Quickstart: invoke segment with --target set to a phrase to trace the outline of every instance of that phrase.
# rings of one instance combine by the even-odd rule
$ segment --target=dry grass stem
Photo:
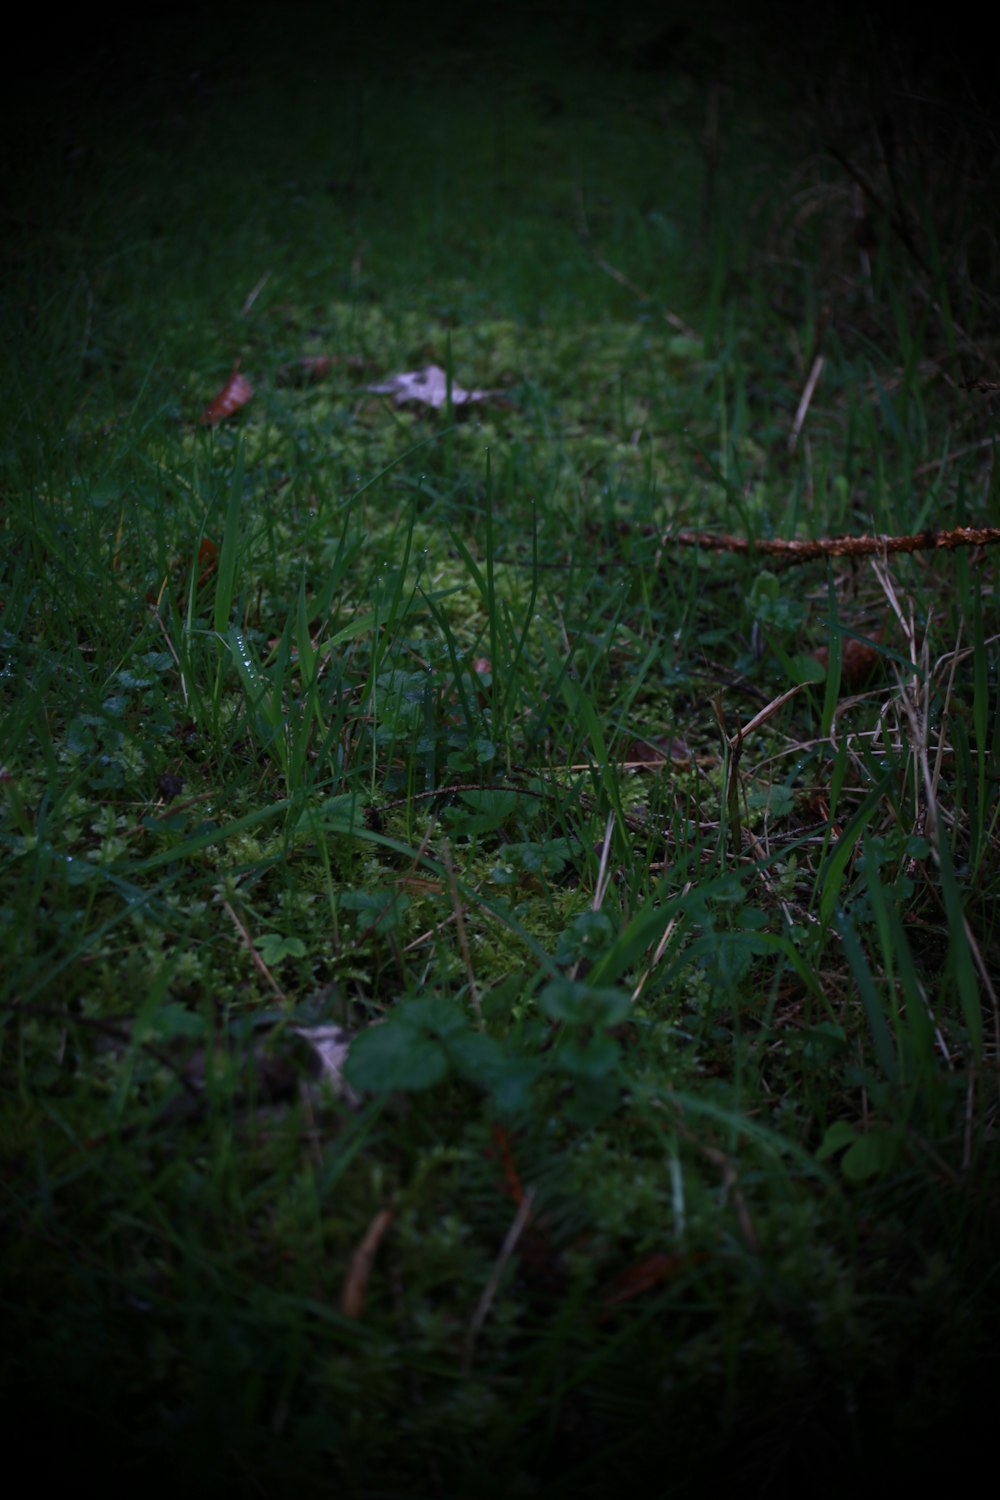
[[[537,1191],[535,1187],[529,1187],[525,1192],[506,1235],[488,1280],[475,1309],[465,1336],[462,1368],[465,1375],[470,1373],[474,1359],[476,1342],[494,1301],[506,1267],[512,1256],[521,1237],[531,1218]]]

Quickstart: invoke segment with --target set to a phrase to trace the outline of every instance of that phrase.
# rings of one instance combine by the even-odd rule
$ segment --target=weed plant
[[[14,1431],[48,1430],[41,1463],[223,1494],[597,1495],[627,1474],[644,1493],[698,1493],[736,1464],[744,1491],[793,1481],[830,1494],[847,1476],[920,1473],[977,1445],[997,1344],[997,559],[991,547],[783,565],[756,551],[762,541],[997,525],[995,190],[976,121],[847,37],[823,100],[774,79],[747,25],[655,21],[582,6],[569,44],[551,17],[526,28],[465,17],[429,40],[415,24],[375,43],[361,22],[310,17],[308,35],[245,10],[239,28],[159,29],[154,52],[125,42],[9,99],[0,637],[0,1151],[3,1163],[4,1402]],[[434,362],[447,372],[444,409],[398,405],[368,387]],[[238,360],[254,398],[218,427],[196,421]],[[679,546],[679,530],[716,531],[752,543],[749,554]],[[463,408],[456,387],[492,393]],[[330,358],[321,382],[299,362]]]

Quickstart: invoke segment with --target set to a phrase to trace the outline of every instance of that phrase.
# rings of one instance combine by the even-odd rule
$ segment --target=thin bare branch
[[[813,396],[825,363],[824,355],[817,355],[813,361],[795,416],[789,439],[788,445],[791,452],[795,451]]]
[[[910,536],[868,535],[810,539],[760,539],[752,541],[731,534],[685,531],[662,535],[662,545],[699,547],[705,550],[780,557],[793,562],[804,562],[826,557],[846,556],[854,557],[955,549],[968,546],[985,546],[1000,543],[1000,527],[961,527],[942,531],[928,530]]]
[[[664,320],[679,333],[688,338],[697,339],[699,335],[683,319],[661,304],[626,275],[596,252],[592,251],[593,258],[598,267],[640,300],[658,305]]]
[[[231,903],[224,899],[222,906],[233,922],[256,968],[278,999],[286,1002],[287,998],[254,944],[248,928]]]
[[[488,1315],[500,1285],[504,1270],[512,1255],[520,1238],[532,1215],[537,1189],[531,1186],[526,1191],[504,1240],[489,1278],[470,1321],[466,1334],[462,1366],[464,1374],[468,1375],[472,1367],[478,1335]]]
[[[360,1319],[363,1313],[368,1285],[378,1249],[393,1219],[393,1210],[388,1208],[379,1211],[372,1220],[362,1240],[353,1253],[345,1277],[341,1294],[341,1310],[345,1316],[354,1320]]]
[[[446,872],[452,903],[458,941],[469,988],[470,1000],[478,1020],[482,1023],[481,1004],[473,967],[470,948],[464,921],[464,908],[460,895],[455,874],[450,844],[446,839],[442,845],[441,856]]]

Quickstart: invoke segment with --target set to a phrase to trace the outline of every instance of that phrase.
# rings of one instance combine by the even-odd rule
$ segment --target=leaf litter
[[[250,401],[254,394],[254,389],[248,378],[239,371],[239,361],[237,361],[226,382],[205,408],[198,420],[201,426],[216,426],[233,415]]]
[[[392,395],[397,407],[412,402],[438,410],[447,406],[449,397],[447,373],[437,365],[431,364],[419,370],[399,373],[385,381],[367,385],[366,389],[373,394]],[[450,398],[452,406],[458,407],[499,397],[500,392],[488,390],[468,390],[453,382],[451,386]]]

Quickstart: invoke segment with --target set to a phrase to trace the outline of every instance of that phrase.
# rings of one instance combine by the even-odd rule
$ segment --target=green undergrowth
[[[861,52],[882,124],[845,89],[768,91],[737,23],[679,21],[666,62],[656,20],[588,6],[568,47],[550,18],[527,51],[469,18],[431,44],[406,30],[377,48],[360,24],[317,21],[313,41],[205,27],[196,70],[176,36],[60,74],[45,121],[29,88],[17,102],[5,338],[0,619],[0,1148],[4,1186],[4,1400],[22,1430],[56,1402],[62,1431],[52,1470],[113,1450],[120,1474],[234,1493],[584,1495],[670,1467],[679,1495],[736,1466],[753,1493],[788,1478],[830,1494],[848,1473],[930,1473],[932,1430],[947,1454],[975,1446],[996,1343],[997,577],[992,545],[934,550],[936,533],[997,522],[990,408],[997,377],[988,170],[971,144],[959,180],[947,165],[945,103],[917,118],[910,76]],[[765,551],[772,540],[925,533],[916,551],[796,562]],[[372,387],[434,363],[446,372],[444,406],[399,405]],[[218,426],[197,421],[238,364],[254,395]],[[730,538],[722,551],[677,540],[692,530]]]

